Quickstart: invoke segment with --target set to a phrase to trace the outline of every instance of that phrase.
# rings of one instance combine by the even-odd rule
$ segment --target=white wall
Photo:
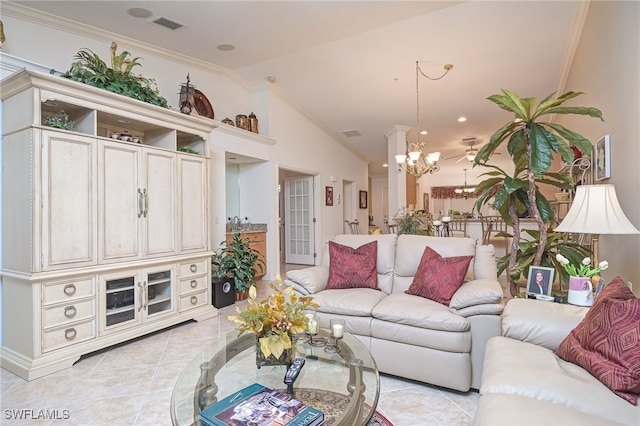
[[[597,183],[614,183],[619,200],[626,215],[636,228],[640,229],[640,120],[640,25],[640,2],[590,2],[588,14],[564,90],[586,92],[571,103],[575,105],[598,107],[603,113],[605,122],[591,118],[558,116],[558,122],[582,134],[594,143],[607,133],[611,138],[611,179]],[[632,281],[634,293],[640,296],[640,264],[638,260],[640,252],[640,235],[602,235],[600,241],[600,259],[610,262],[610,268],[602,274],[607,282],[619,275],[626,281]]]

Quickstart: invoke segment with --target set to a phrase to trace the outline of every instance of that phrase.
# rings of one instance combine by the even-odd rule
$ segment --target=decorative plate
[[[207,98],[200,90],[194,89],[194,94],[195,108],[198,114],[209,118],[214,120],[214,112],[213,108],[211,104]]]

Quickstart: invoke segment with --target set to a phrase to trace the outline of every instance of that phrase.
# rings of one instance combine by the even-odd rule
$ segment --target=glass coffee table
[[[327,425],[342,426],[359,426],[366,425],[375,412],[379,395],[379,375],[374,361],[366,347],[355,337],[349,333],[344,333],[344,338],[337,342],[338,350],[334,352],[331,347],[310,345],[305,336],[301,336],[296,347],[296,357],[305,358],[305,364],[293,387],[295,398],[324,412]],[[185,368],[174,387],[171,399],[171,416],[174,425],[200,425],[199,414],[204,402],[210,404],[254,383],[258,383],[285,393],[288,387],[283,382],[286,366],[264,366],[257,369],[255,349],[256,338],[254,334],[247,334],[237,337],[237,332],[233,331],[202,350]],[[204,373],[208,374],[211,385],[207,391],[202,390]],[[320,334],[313,339],[322,338],[333,343],[327,330],[320,330]]]

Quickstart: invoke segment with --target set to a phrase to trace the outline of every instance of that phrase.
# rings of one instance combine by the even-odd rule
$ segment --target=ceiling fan
[[[455,162],[458,163],[465,159],[469,161],[469,162],[473,162],[479,150],[474,147],[475,144],[481,142],[481,141],[474,137],[471,137],[462,139],[463,144],[467,144],[470,146],[465,150],[464,154],[461,154],[446,158],[444,159],[447,160],[449,159],[460,158]]]

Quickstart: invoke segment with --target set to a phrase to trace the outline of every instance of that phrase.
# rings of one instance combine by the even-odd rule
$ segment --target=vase
[[[296,346],[297,340],[294,336],[290,336],[292,347],[283,351],[280,357],[276,358],[272,353],[269,357],[265,356],[261,349],[260,344],[259,338],[260,337],[256,336],[256,362],[257,368],[261,368],[263,366],[271,366],[284,365],[288,366],[292,364],[295,357],[296,351]]]
[[[593,286],[589,277],[581,277],[569,276],[569,286],[567,302],[574,305],[581,306],[591,306],[593,303]]]

